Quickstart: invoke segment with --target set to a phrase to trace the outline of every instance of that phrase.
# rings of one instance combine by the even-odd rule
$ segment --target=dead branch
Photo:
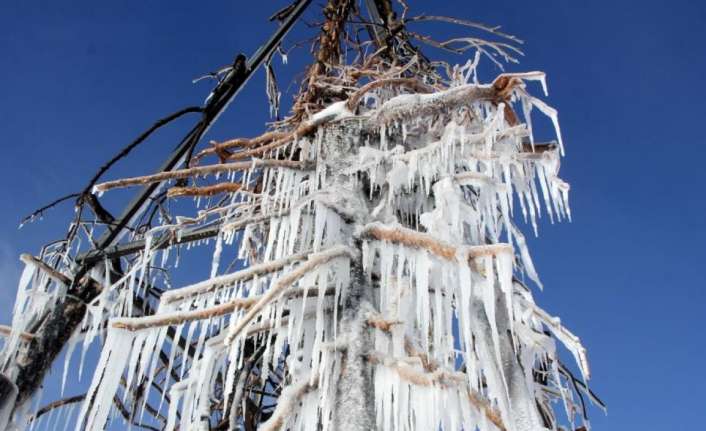
[[[58,400],[56,400],[42,407],[33,415],[32,420],[33,421],[37,420],[43,415],[49,412],[54,409],[62,407],[66,405],[81,402],[85,399],[86,394],[81,394],[83,395],[79,395]]]
[[[235,273],[220,276],[178,289],[168,291],[163,294],[160,301],[165,304],[170,304],[211,292],[222,286],[229,285],[239,281],[254,278],[266,274],[277,271],[299,260],[306,258],[309,253],[305,252],[296,254],[280,259],[251,266]]]
[[[384,332],[390,332],[392,327],[398,325],[404,324],[404,321],[396,320],[388,320],[381,316],[377,315],[371,315],[367,318],[366,322],[368,326],[378,329]]]
[[[506,431],[506,428],[503,422],[500,414],[491,404],[487,399],[477,392],[469,388],[467,394],[470,403],[483,413],[487,419],[491,421],[500,431]]]
[[[261,299],[254,305],[247,312],[230,330],[225,342],[228,346],[240,333],[260,312],[269,303],[291,285],[309,272],[322,265],[334,259],[345,256],[352,257],[354,252],[346,246],[336,246],[324,251],[316,253],[310,255],[307,261],[275,281],[266,293],[262,295]]]
[[[0,335],[5,336],[10,336],[12,332],[12,328],[6,325],[0,325]],[[25,341],[30,341],[34,339],[35,335],[30,333],[24,332],[22,332],[18,335]]]
[[[48,277],[54,281],[67,287],[71,285],[72,280],[67,276],[61,273],[48,265],[39,259],[29,254],[24,253],[20,255],[20,260],[27,265],[35,266],[41,271],[45,273]]]
[[[116,180],[98,184],[94,188],[96,192],[104,192],[113,189],[147,184],[165,181],[167,180],[187,178],[195,176],[203,176],[223,172],[229,172],[253,169],[261,167],[281,167],[291,169],[306,170],[311,168],[311,164],[299,161],[266,159],[251,160],[253,161],[235,163],[200,166],[142,176]]]
[[[363,86],[350,96],[347,103],[347,108],[354,113],[362,97],[369,92],[375,89],[385,86],[402,86],[407,87],[417,92],[424,93],[431,93],[435,89],[414,78],[389,78],[373,81]]]
[[[24,217],[20,222],[20,228],[27,223],[32,221],[38,217],[41,217],[44,213],[46,211],[63,202],[80,196],[80,193],[73,193],[59,198],[53,201],[34,211],[29,215]]]
[[[459,246],[443,242],[434,238],[433,236],[400,226],[389,226],[379,223],[372,223],[365,226],[359,231],[358,236],[364,239],[369,238],[377,240],[388,241],[405,245],[411,247],[426,250],[433,254],[446,260],[456,261],[459,257],[474,258],[496,255],[500,253],[512,253],[512,247],[508,244],[478,245],[480,246]]]
[[[490,26],[485,24],[467,20],[451,17],[435,15],[419,15],[405,20],[406,23],[413,22],[436,21],[450,23],[481,30],[515,42],[522,45],[524,42],[515,36],[500,31],[501,26]]]
[[[184,115],[191,113],[202,113],[205,109],[195,106],[191,106],[183,109],[158,120],[148,129],[132,142],[125,147],[101,167],[88,183],[81,195],[88,194],[99,179],[106,172],[117,162],[128,155],[131,151],[151,135],[154,131],[179,118]]]
[[[264,295],[233,299],[226,303],[207,308],[191,311],[178,311],[133,318],[119,318],[111,320],[111,326],[117,329],[124,329],[132,332],[157,327],[172,326],[192,321],[210,319],[210,318],[223,316],[239,309],[249,310],[253,305],[262,300]],[[314,297],[319,295],[319,288],[308,288],[306,289],[293,289],[284,293],[283,299],[287,299],[295,297]],[[326,289],[323,295],[330,295],[335,292],[331,289]]]
[[[244,187],[239,183],[219,183],[214,185],[199,187],[173,187],[168,190],[167,197],[180,197],[207,196],[211,196],[222,193],[232,193],[240,191]]]
[[[371,362],[380,364],[396,372],[401,379],[415,385],[424,386],[445,386],[450,384],[463,387],[466,386],[467,377],[464,373],[448,370],[438,367],[431,371],[422,371],[417,369],[401,359],[392,358],[385,354],[380,352],[372,352],[368,357]],[[470,388],[466,388],[466,392],[470,403],[474,405],[485,417],[501,430],[506,430],[500,414],[492,407],[489,401],[479,393]]]
[[[413,116],[418,117],[430,115],[445,110],[453,110],[480,100],[494,101],[498,100],[498,92],[492,85],[475,85],[469,84],[430,94],[418,94],[397,96],[387,101],[373,113],[372,117],[380,123],[388,123],[396,119]]]
[[[287,132],[272,131],[264,133],[263,135],[251,139],[241,138],[233,139],[219,143],[211,141],[211,147],[200,151],[193,159],[198,160],[207,155],[213,154],[220,155],[225,154],[225,150],[232,148],[249,148],[256,147],[275,140],[280,139],[286,136]]]
[[[245,308],[246,309],[252,306],[260,297],[252,297],[250,298],[236,298],[224,304],[202,309],[186,312],[180,311],[135,318],[123,318],[111,319],[111,326],[117,329],[122,329],[130,331],[137,331],[150,328],[176,325],[191,321],[208,319],[225,315],[231,313],[237,309]]]

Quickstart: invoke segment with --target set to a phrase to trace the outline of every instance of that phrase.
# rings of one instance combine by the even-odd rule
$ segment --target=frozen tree
[[[308,70],[290,114],[259,137],[218,142],[192,154],[195,143],[228,102],[229,81],[252,69],[242,59],[213,75],[220,82],[203,108],[180,111],[174,117],[196,111],[204,117],[181,159],[155,174],[98,183],[108,163],[77,198],[78,213],[66,240],[49,245],[39,257],[23,256],[26,267],[19,284],[11,328],[5,328],[1,424],[11,430],[36,426],[49,411],[77,409],[58,416],[79,429],[95,430],[123,422],[150,429],[313,430],[531,430],[588,427],[585,400],[601,403],[588,388],[589,370],[585,351],[577,337],[535,303],[531,286],[542,288],[522,232],[527,224],[536,235],[541,214],[554,221],[569,218],[568,185],[557,176],[563,147],[556,111],[532,93],[547,90],[543,72],[502,73],[487,84],[479,80],[478,65],[484,58],[498,65],[515,61],[520,41],[494,27],[438,16],[408,16],[408,5],[379,1],[330,0],[324,7],[322,29],[314,44],[315,61]],[[93,378],[86,393],[40,406],[38,389],[47,369],[63,347],[66,353],[65,371],[74,360]],[[115,232],[113,218],[97,200],[104,192],[141,185],[151,197]],[[411,29],[423,21],[441,21],[485,34],[438,41]],[[198,260],[194,253],[211,253],[210,276],[194,284],[173,287],[170,275]],[[414,42],[471,57],[467,63],[455,66],[428,60]],[[266,55],[269,100],[276,111],[280,98],[271,64],[276,49],[287,58],[279,38]],[[531,118],[537,111],[553,123],[556,141],[535,142]],[[99,361],[90,366],[71,356],[76,347],[84,351],[97,342],[102,346]],[[558,343],[569,351],[582,375],[578,378],[560,360]],[[308,2],[300,2],[274,16],[286,22]],[[91,208],[97,219],[86,221],[82,209]],[[95,246],[99,232],[111,240]]]

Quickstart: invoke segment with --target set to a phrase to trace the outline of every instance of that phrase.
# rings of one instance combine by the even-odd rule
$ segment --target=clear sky
[[[567,152],[562,168],[563,177],[572,184],[573,223],[541,225],[539,238],[530,238],[530,246],[545,288],[535,299],[581,337],[589,351],[594,376],[591,386],[610,404],[608,417],[594,409],[591,419],[597,430],[695,429],[702,424],[706,400],[704,314],[706,310],[703,276],[706,201],[704,197],[706,145],[704,141],[706,55],[706,3],[694,0],[650,1],[487,1],[409,0],[414,13],[445,14],[495,24],[525,40],[526,57],[510,71],[543,70],[548,73],[549,103],[558,108]],[[186,105],[200,104],[210,87],[205,83],[191,85],[191,79],[229,63],[237,52],[252,53],[275,28],[265,19],[287,1],[139,2],[60,2],[7,0],[0,3],[0,305],[0,323],[8,323],[20,266],[16,256],[22,252],[37,253],[42,244],[62,236],[72,211],[69,205],[48,213],[44,221],[17,229],[20,218],[55,197],[81,189],[98,166],[158,118]],[[261,72],[248,86],[207,139],[258,135],[269,118]],[[174,146],[185,123],[181,123],[159,135],[109,176],[151,173]],[[284,88],[310,58],[306,49],[292,52],[288,66],[278,66]],[[315,31],[300,25],[289,42],[304,39]],[[462,28],[444,27],[437,35],[464,34]],[[499,71],[489,69],[481,78],[490,81]]]

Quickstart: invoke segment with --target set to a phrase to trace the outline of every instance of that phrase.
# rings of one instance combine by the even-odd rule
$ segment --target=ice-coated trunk
[[[372,367],[368,358],[373,345],[372,335],[367,324],[367,317],[372,309],[372,288],[368,279],[364,274],[360,252],[352,261],[350,283],[341,300],[340,319],[337,344],[340,345],[339,366],[340,374],[337,382],[333,412],[332,429],[339,431],[369,431],[375,429],[375,406]],[[351,177],[341,174],[357,155],[360,138],[360,124],[356,122],[344,122],[334,125],[330,125],[323,130],[321,150],[321,160],[329,183],[336,192],[322,196],[323,201],[343,218],[344,224],[340,238],[359,251],[362,244],[354,243],[353,234],[356,223],[360,223],[362,217],[366,217],[369,211],[365,193],[361,189],[360,184],[353,183]]]
[[[366,316],[372,308],[369,301],[371,289],[364,276],[360,262],[355,262],[352,266],[351,286],[343,303],[343,307],[340,329],[347,342],[340,356],[340,376],[337,387],[334,411],[333,429],[343,431],[369,431],[375,429],[374,396],[374,391],[372,379],[372,367],[368,359],[372,338],[366,323]]]
[[[9,379],[4,375],[0,373],[0,430],[5,430],[13,410],[18,392],[17,386]]]

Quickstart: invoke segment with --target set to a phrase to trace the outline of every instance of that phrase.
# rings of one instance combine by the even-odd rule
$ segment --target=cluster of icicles
[[[167,411],[165,429],[209,429],[214,399],[221,399],[233,429],[238,429],[249,368],[244,347],[248,339],[263,349],[259,377],[264,382],[276,366],[286,382],[273,415],[259,428],[304,431],[331,430],[341,350],[353,335],[340,332],[341,306],[351,282],[351,263],[360,261],[373,294],[365,322],[374,336],[367,352],[373,374],[375,418],[378,430],[534,430],[558,426],[551,403],[561,399],[570,422],[577,414],[571,391],[560,376],[556,338],[573,354],[585,379],[590,377],[584,351],[577,338],[537,306],[522,280],[525,276],[541,287],[522,234],[513,222],[516,203],[536,233],[538,216],[544,211],[553,219],[569,217],[568,186],[557,177],[562,146],[557,125],[558,143],[535,153],[530,120],[531,107],[537,107],[556,123],[556,112],[518,86],[509,100],[522,109],[525,123],[513,124],[505,116],[505,104],[469,98],[462,103],[447,103],[450,96],[490,86],[462,82],[431,95],[390,95],[383,89],[366,98],[360,113],[351,113],[341,101],[310,119],[319,126],[314,136],[297,140],[286,151],[312,163],[312,171],[273,167],[228,177],[245,184],[262,175],[262,193],[234,193],[228,204],[147,232],[144,252],[120,280],[109,284],[107,275],[96,269],[92,276],[107,286],[91,305],[81,335],[72,340],[71,348],[81,341],[85,349],[100,334],[106,340],[87,396],[76,421],[76,428],[101,429],[110,420],[122,420],[112,408],[115,394],[129,401],[134,382],[168,381],[178,365],[178,380],[157,396],[159,409]],[[151,238],[166,231],[178,235],[208,224],[219,226],[210,279],[163,293],[154,316],[133,317],[132,296],[141,291],[148,266],[167,266],[174,256],[153,246]],[[21,319],[46,305],[34,289],[46,289],[29,266],[20,285],[14,319]],[[220,275],[220,255],[225,247],[236,247],[247,268]],[[8,362],[20,344],[16,335],[6,347],[4,358]],[[181,338],[194,350],[189,358],[173,340]],[[166,369],[159,360],[161,350],[169,355]],[[521,79],[544,79],[542,74],[526,74]]]

